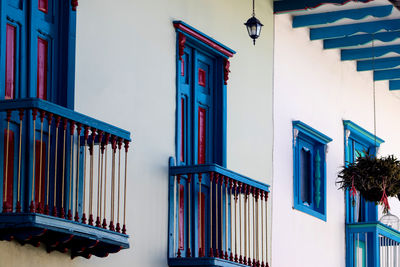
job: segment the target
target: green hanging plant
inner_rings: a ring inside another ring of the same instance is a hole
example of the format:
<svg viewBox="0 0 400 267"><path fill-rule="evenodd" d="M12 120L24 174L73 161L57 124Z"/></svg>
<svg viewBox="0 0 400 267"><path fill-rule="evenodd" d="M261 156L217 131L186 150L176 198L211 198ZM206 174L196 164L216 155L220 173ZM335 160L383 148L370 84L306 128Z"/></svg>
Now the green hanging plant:
<svg viewBox="0 0 400 267"><path fill-rule="evenodd" d="M395 156L391 155L384 157L377 157L374 155L370 155L369 152L365 152L365 156L357 158L354 163L350 163L341 170L338 175L338 179L339 189L348 190L353 198L358 191L365 200L383 204L384 206L384 211L387 212L390 208L387 198L398 196L400 193L400 161Z"/></svg>

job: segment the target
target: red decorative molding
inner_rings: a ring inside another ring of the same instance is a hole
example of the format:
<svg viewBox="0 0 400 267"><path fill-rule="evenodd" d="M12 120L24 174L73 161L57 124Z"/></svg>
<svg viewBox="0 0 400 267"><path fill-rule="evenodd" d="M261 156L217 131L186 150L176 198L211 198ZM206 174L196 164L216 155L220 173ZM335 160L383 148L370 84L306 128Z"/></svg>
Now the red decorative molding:
<svg viewBox="0 0 400 267"><path fill-rule="evenodd" d="M48 13L48 0L39 0L38 7L39 10L45 13Z"/></svg>
<svg viewBox="0 0 400 267"><path fill-rule="evenodd" d="M179 34L179 60L182 60L182 56L184 55L184 51L186 40L186 36L182 35L184 34Z"/></svg>
<svg viewBox="0 0 400 267"><path fill-rule="evenodd" d="M224 84L227 85L227 81L229 80L230 66L230 61L227 59L225 59L224 64Z"/></svg>
<svg viewBox="0 0 400 267"><path fill-rule="evenodd" d="M199 85L205 87L206 85L206 71L200 68L198 70L198 81Z"/></svg>
<svg viewBox="0 0 400 267"><path fill-rule="evenodd" d="M78 0L71 0L71 2L72 10L75 11L77 10L78 2Z"/></svg>
<svg viewBox="0 0 400 267"><path fill-rule="evenodd" d="M181 22L174 22L174 27L196 39L211 47L228 57L232 57L234 53L228 50L210 38L204 35L199 33L185 25ZM181 33L180 36L182 35Z"/></svg>

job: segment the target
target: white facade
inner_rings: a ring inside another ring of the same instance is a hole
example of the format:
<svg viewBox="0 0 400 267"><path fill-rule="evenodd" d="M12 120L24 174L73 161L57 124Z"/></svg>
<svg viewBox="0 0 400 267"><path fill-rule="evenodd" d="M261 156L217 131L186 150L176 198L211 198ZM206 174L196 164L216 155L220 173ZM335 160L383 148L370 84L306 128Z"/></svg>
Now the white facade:
<svg viewBox="0 0 400 267"><path fill-rule="evenodd" d="M322 266L331 267L345 266L346 255L345 230L345 199L343 191L339 190L336 184L338 171L345 164L344 151L345 142L343 120L350 120L372 133L374 132L373 82L372 72L357 72L355 61L340 61L340 50L323 50L323 41L311 41L309 28L292 29L292 15L275 15L274 84L274 162L273 217L272 266L288 267L293 266ZM327 222L323 221L293 208L293 135L292 120L300 120L333 139L329 144L326 158L327 170ZM399 126L396 121L400 110L400 95L394 91L389 91L387 82L376 82L376 135L385 140L379 151L379 155L393 154L399 157L400 140L398 136ZM391 199L392 214L400 215L400 207L398 199ZM327 5L324 10L330 10Z"/></svg>
<svg viewBox="0 0 400 267"><path fill-rule="evenodd" d="M273 7L272 0L257 1L257 16L264 25L261 36L254 47L243 24L251 15L251 1L191 1L177 0L171 1L81 0L77 12L77 30L75 110L82 113L131 131L133 140L129 154L128 207L127 225L131 248L104 258L93 257L89 259L78 258L71 260L70 255L57 252L47 253L44 248L39 249L28 245L22 246L13 242L0 242L0 266L14 267L27 266L37 267L58 266L167 266L168 208L168 157L175 156L176 64L176 34L172 20L181 20L238 52L231 60L231 69L227 90L227 168L265 183L272 184L272 86L273 50Z"/></svg>

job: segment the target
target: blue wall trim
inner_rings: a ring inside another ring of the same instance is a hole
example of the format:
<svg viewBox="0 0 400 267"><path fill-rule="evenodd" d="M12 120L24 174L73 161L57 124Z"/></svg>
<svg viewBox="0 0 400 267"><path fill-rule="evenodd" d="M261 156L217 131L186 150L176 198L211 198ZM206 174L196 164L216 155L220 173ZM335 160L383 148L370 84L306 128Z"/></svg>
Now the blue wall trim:
<svg viewBox="0 0 400 267"><path fill-rule="evenodd" d="M350 120L343 120L343 123L345 130L350 130L351 132L351 138L362 141L365 144L370 146L375 145L375 138L374 134L366 130L360 126L356 124ZM378 137L376 137L376 144L379 146L386 141Z"/></svg>
<svg viewBox="0 0 400 267"><path fill-rule="evenodd" d="M298 129L303 133L319 142L323 144L326 144L332 141L333 139L320 132L315 129L300 121L293 121L292 123L294 128L296 128Z"/></svg>

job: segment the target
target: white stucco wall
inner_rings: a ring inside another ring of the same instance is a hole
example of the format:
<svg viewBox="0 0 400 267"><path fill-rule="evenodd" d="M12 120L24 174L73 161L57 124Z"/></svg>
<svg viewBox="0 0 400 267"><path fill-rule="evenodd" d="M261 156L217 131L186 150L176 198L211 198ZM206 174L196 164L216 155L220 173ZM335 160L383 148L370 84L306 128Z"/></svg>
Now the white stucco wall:
<svg viewBox="0 0 400 267"><path fill-rule="evenodd" d="M293 29L291 15L277 15L275 21L274 113L274 183L273 206L273 257L272 266L287 267L296 266L323 267L334 267L345 266L345 204L344 193L338 190L336 185L337 173L344 164L344 135L342 119L351 120L373 133L373 85L371 72L359 73L354 62L341 62L339 50L323 50L321 41L310 41L308 29ZM292 120L300 120L334 139L328 146L327 163L327 223L292 208L293 198ZM399 157L400 139L398 135L400 128L397 119L400 112L400 99L397 93L389 91L387 82L377 82L376 87L377 121L377 135L386 141L380 149L379 155L394 154ZM399 201L392 199L393 212L400 216Z"/></svg>
<svg viewBox="0 0 400 267"><path fill-rule="evenodd" d="M131 236L131 248L103 259L93 257L89 260L79 258L71 260L69 255L56 252L47 255L45 250L8 242L0 242L0 266L44 266L153 266L167 266L168 158L175 154L175 78L176 36L172 20L182 20L201 31L235 50L237 54L231 59L231 72L228 84L227 153L228 168L266 183L272 183L272 102L273 28L272 0L257 0L257 16L265 26L255 47L251 41L243 24L251 16L251 1L235 0L207 0L203 1L189 0L155 0L151 1L135 0L81 0L78 7L77 22L76 90L75 94L76 110L132 132L133 142L129 157L128 206L128 232Z"/></svg>

